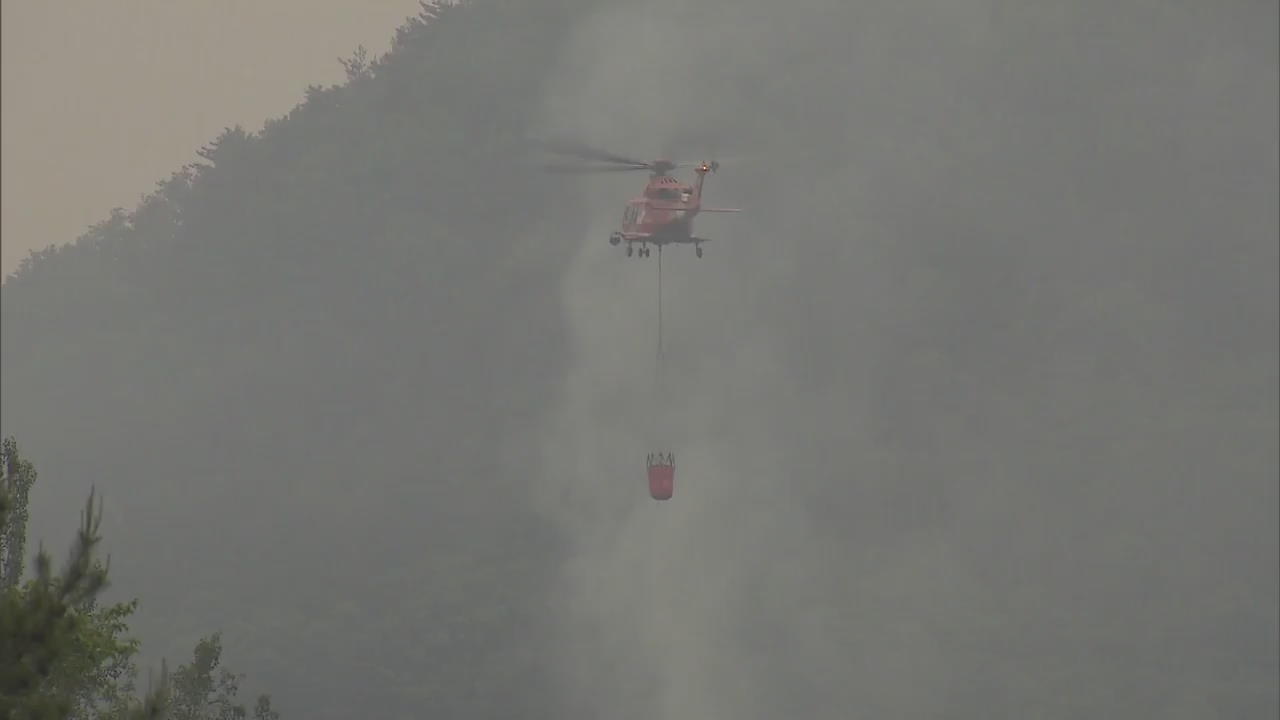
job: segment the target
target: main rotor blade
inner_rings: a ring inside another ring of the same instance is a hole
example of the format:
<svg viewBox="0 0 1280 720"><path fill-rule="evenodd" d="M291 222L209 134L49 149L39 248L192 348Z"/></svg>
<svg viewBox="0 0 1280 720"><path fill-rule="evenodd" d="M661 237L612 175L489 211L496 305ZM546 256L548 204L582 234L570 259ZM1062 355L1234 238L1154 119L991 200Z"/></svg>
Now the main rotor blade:
<svg viewBox="0 0 1280 720"><path fill-rule="evenodd" d="M635 159L601 150L579 143L564 141L544 141L540 143L547 149L552 152L588 160L593 160L630 165L638 167L649 167L648 162Z"/></svg>
<svg viewBox="0 0 1280 720"><path fill-rule="evenodd" d="M632 166L628 165L620 166L592 166L557 164L546 164L542 166L545 171L554 173L575 174L602 172L625 172L651 169L647 166Z"/></svg>

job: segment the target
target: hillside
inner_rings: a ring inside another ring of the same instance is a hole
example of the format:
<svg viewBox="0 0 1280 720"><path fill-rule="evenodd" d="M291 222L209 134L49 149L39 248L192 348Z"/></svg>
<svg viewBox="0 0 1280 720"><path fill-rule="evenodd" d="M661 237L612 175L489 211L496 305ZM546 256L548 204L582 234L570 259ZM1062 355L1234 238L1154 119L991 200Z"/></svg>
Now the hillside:
<svg viewBox="0 0 1280 720"><path fill-rule="evenodd" d="M63 538L90 483L104 496L114 583L139 598L146 653L176 657L210 628L287 717L848 718L850 706L876 716L1264 716L1278 711L1277 280L1276 9L1249 2L1120 7L1093 1L1047 11L995 2L655 2L478 0L405 23L391 52L254 132L231 128L134 210L115 214L73 244L36 256L0 289L3 428L40 464L44 495L32 502L33 537ZM632 154L724 160L707 193L748 212L706 222L707 257L674 251L664 259L667 394L654 393L654 263L625 259L604 241L638 177L567 182L535 172L527 138L557 133ZM642 459L654 443L668 444L680 462L675 500L658 506L643 496Z"/></svg>
<svg viewBox="0 0 1280 720"><path fill-rule="evenodd" d="M79 241L30 263L4 286L4 429L21 437L51 480L36 512L40 537L66 537L67 509L92 482L104 496L117 586L144 599L140 617L149 657L179 655L205 627L220 627L261 687L272 687L294 717L341 717L362 706L394 713L425 698L418 676L428 669L449 691L431 694L440 710L503 701L460 682L485 664L539 672L508 645L530 634L522 617L533 610L506 598L536 593L551 534L517 510L518 479L496 474L494 448L552 395L563 354L557 297L537 289L553 287L570 245L549 232L536 253L521 256L522 233L548 196L514 163L524 126L555 9L525 10L458 7L400 28L392 53L338 87L308 89L306 101L256 134L232 128L204 149L202 166L178 172L135 210L109 219ZM522 49L518 31L504 33L500 55L485 49L504 13L533 38ZM461 622L473 661L453 669L436 647L456 645ZM471 70L476 87L453 81L458 56L488 66ZM347 666L379 656L379 676L360 675ZM430 630L402 632L415 618L429 619ZM525 558L506 555L513 542L525 549ZM509 651L516 660L483 659Z"/></svg>

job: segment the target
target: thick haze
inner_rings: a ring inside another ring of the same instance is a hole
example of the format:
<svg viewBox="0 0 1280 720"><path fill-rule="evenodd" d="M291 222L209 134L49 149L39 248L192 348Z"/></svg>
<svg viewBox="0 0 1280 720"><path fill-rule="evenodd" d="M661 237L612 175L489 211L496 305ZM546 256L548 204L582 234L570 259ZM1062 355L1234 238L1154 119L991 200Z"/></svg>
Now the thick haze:
<svg viewBox="0 0 1280 720"><path fill-rule="evenodd" d="M266 118L281 115L301 99L304 86L337 82L344 76L337 57L347 57L362 42L371 54L383 52L396 24L417 10L417 0L363 0L359 2L289 0L176 3L160 0L70 1L4 0L0 30L2 34L3 178L0 273L7 277L30 250L71 241L117 206L130 208L162 178L194 158L196 149L227 126L238 124L255 131Z"/></svg>
<svg viewBox="0 0 1280 720"><path fill-rule="evenodd" d="M93 250L70 252L6 287L4 419L42 471L31 518L40 539L66 537L90 481L104 491L115 582L140 596L147 652L175 656L200 632L225 627L229 661L298 717L514 716L683 720L882 717L1273 717L1280 708L1280 572L1277 266L1280 262L1277 8L1275 3L945 1L551 0L480 3L344 94L319 95L250 151L228 150L183 207L182 235L152 215ZM509 160L525 135L566 136L634 156L723 161L707 183L707 203L745 210L697 220L707 256L679 247L663 253L665 366L656 368L657 253L642 261L606 244L644 173L549 181ZM645 494L644 458L652 450L675 452L676 496L659 504Z"/></svg>
<svg viewBox="0 0 1280 720"><path fill-rule="evenodd" d="M1276 376L1276 7L1261 3L1202 4L829 3L825 13L780 3L662 1L619 4L583 18L548 95L546 124L623 152L700 159L718 148L735 157L709 183L709 203L746 206L746 214L699 221L712 242L703 261L680 249L665 257L667 389L654 383L654 261L625 260L602 245L618 213L602 213L569 269L563 293L575 357L565 398L543 429L551 479L545 505L577 541L564 577L565 686L581 716L657 718L1132 716L1205 717L1263 714L1276 710L1277 577ZM664 505L636 501L645 450L670 448L678 459L676 499ZM627 182L596 182L590 202L616 211Z"/></svg>

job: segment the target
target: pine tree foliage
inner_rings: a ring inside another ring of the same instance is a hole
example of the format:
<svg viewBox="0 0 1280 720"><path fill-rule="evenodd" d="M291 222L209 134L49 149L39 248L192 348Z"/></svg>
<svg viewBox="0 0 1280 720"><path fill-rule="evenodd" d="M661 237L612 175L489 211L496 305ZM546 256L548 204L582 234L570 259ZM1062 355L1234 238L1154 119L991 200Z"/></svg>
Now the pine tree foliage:
<svg viewBox="0 0 1280 720"><path fill-rule="evenodd" d="M27 523L29 518L28 507L30 490L36 479L35 469L30 463L19 457L16 442L13 438L5 438L0 453L0 468L3 472L0 496L0 527L4 528L0 535L0 590L10 588L17 584L24 570L25 564L24 555Z"/></svg>
<svg viewBox="0 0 1280 720"><path fill-rule="evenodd" d="M5 588L0 605L0 677L0 708L18 717L67 717L75 710L77 691L66 686L76 681L77 666L86 656L82 653L102 650L97 643L101 637L83 637L85 616L81 611L90 606L107 584L107 568L94 560L94 552L101 539L98 530L101 508L95 514L92 492L82 514L82 523L63 570L55 575L48 553L42 547L35 558L35 577L26 583ZM9 516L7 507L2 520L7 527Z"/></svg>
<svg viewBox="0 0 1280 720"><path fill-rule="evenodd" d="M191 663L180 666L173 674L170 681L169 720L239 720L248 717L248 709L236 700L243 674L237 675L221 667L221 633L215 633L197 642ZM253 708L253 720L278 720L279 714L272 708L269 696L259 695Z"/></svg>
<svg viewBox="0 0 1280 720"><path fill-rule="evenodd" d="M139 641L129 636L128 620L138 607L138 600L102 606L98 598L108 584L109 567L95 555L101 539L102 502L94 506L95 493L91 491L81 516L81 525L63 569L55 574L49 554L41 547L34 561L35 576L23 581L18 570L0 589L0 717L21 720L65 719L78 720L220 720L248 717L246 707L234 702L241 676L223 669L213 678L222 656L219 633L197 643L194 659L170 676L163 662L158 685L139 698L135 695ZM20 553L26 542L25 509L36 474L34 466L20 456L16 439L4 439L5 482L0 488L0 529L6 539L6 552ZM255 707L255 720L279 720L267 695L261 695Z"/></svg>

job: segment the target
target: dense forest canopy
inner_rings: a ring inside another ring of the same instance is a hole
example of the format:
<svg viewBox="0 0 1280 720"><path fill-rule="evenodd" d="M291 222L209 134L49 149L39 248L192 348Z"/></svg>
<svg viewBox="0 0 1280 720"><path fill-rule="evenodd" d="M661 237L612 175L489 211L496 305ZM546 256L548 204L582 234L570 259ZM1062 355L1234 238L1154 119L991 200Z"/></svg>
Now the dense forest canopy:
<svg viewBox="0 0 1280 720"><path fill-rule="evenodd" d="M1277 547L1277 18L1274 4L948 2L480 0L429 6L401 27L385 57L347 57L347 83L306 89L304 103L256 131L230 127L132 210L117 210L75 242L34 254L1 288L2 424L42 466L42 494L30 506L33 538L71 537L68 515L92 486L109 499L102 523L115 585L135 597L143 662L186 656L213 627L238 665L291 717L850 717L1155 715L1198 718L1276 715L1280 552ZM676 250L665 257L665 393L654 393L654 263L625 259L605 242L638 178L571 182L538 174L528 140L557 133L640 156L723 160L707 194L748 212L699 222L713 239L701 261ZM680 459L675 499L658 507L643 495L643 457L659 441Z"/></svg>

